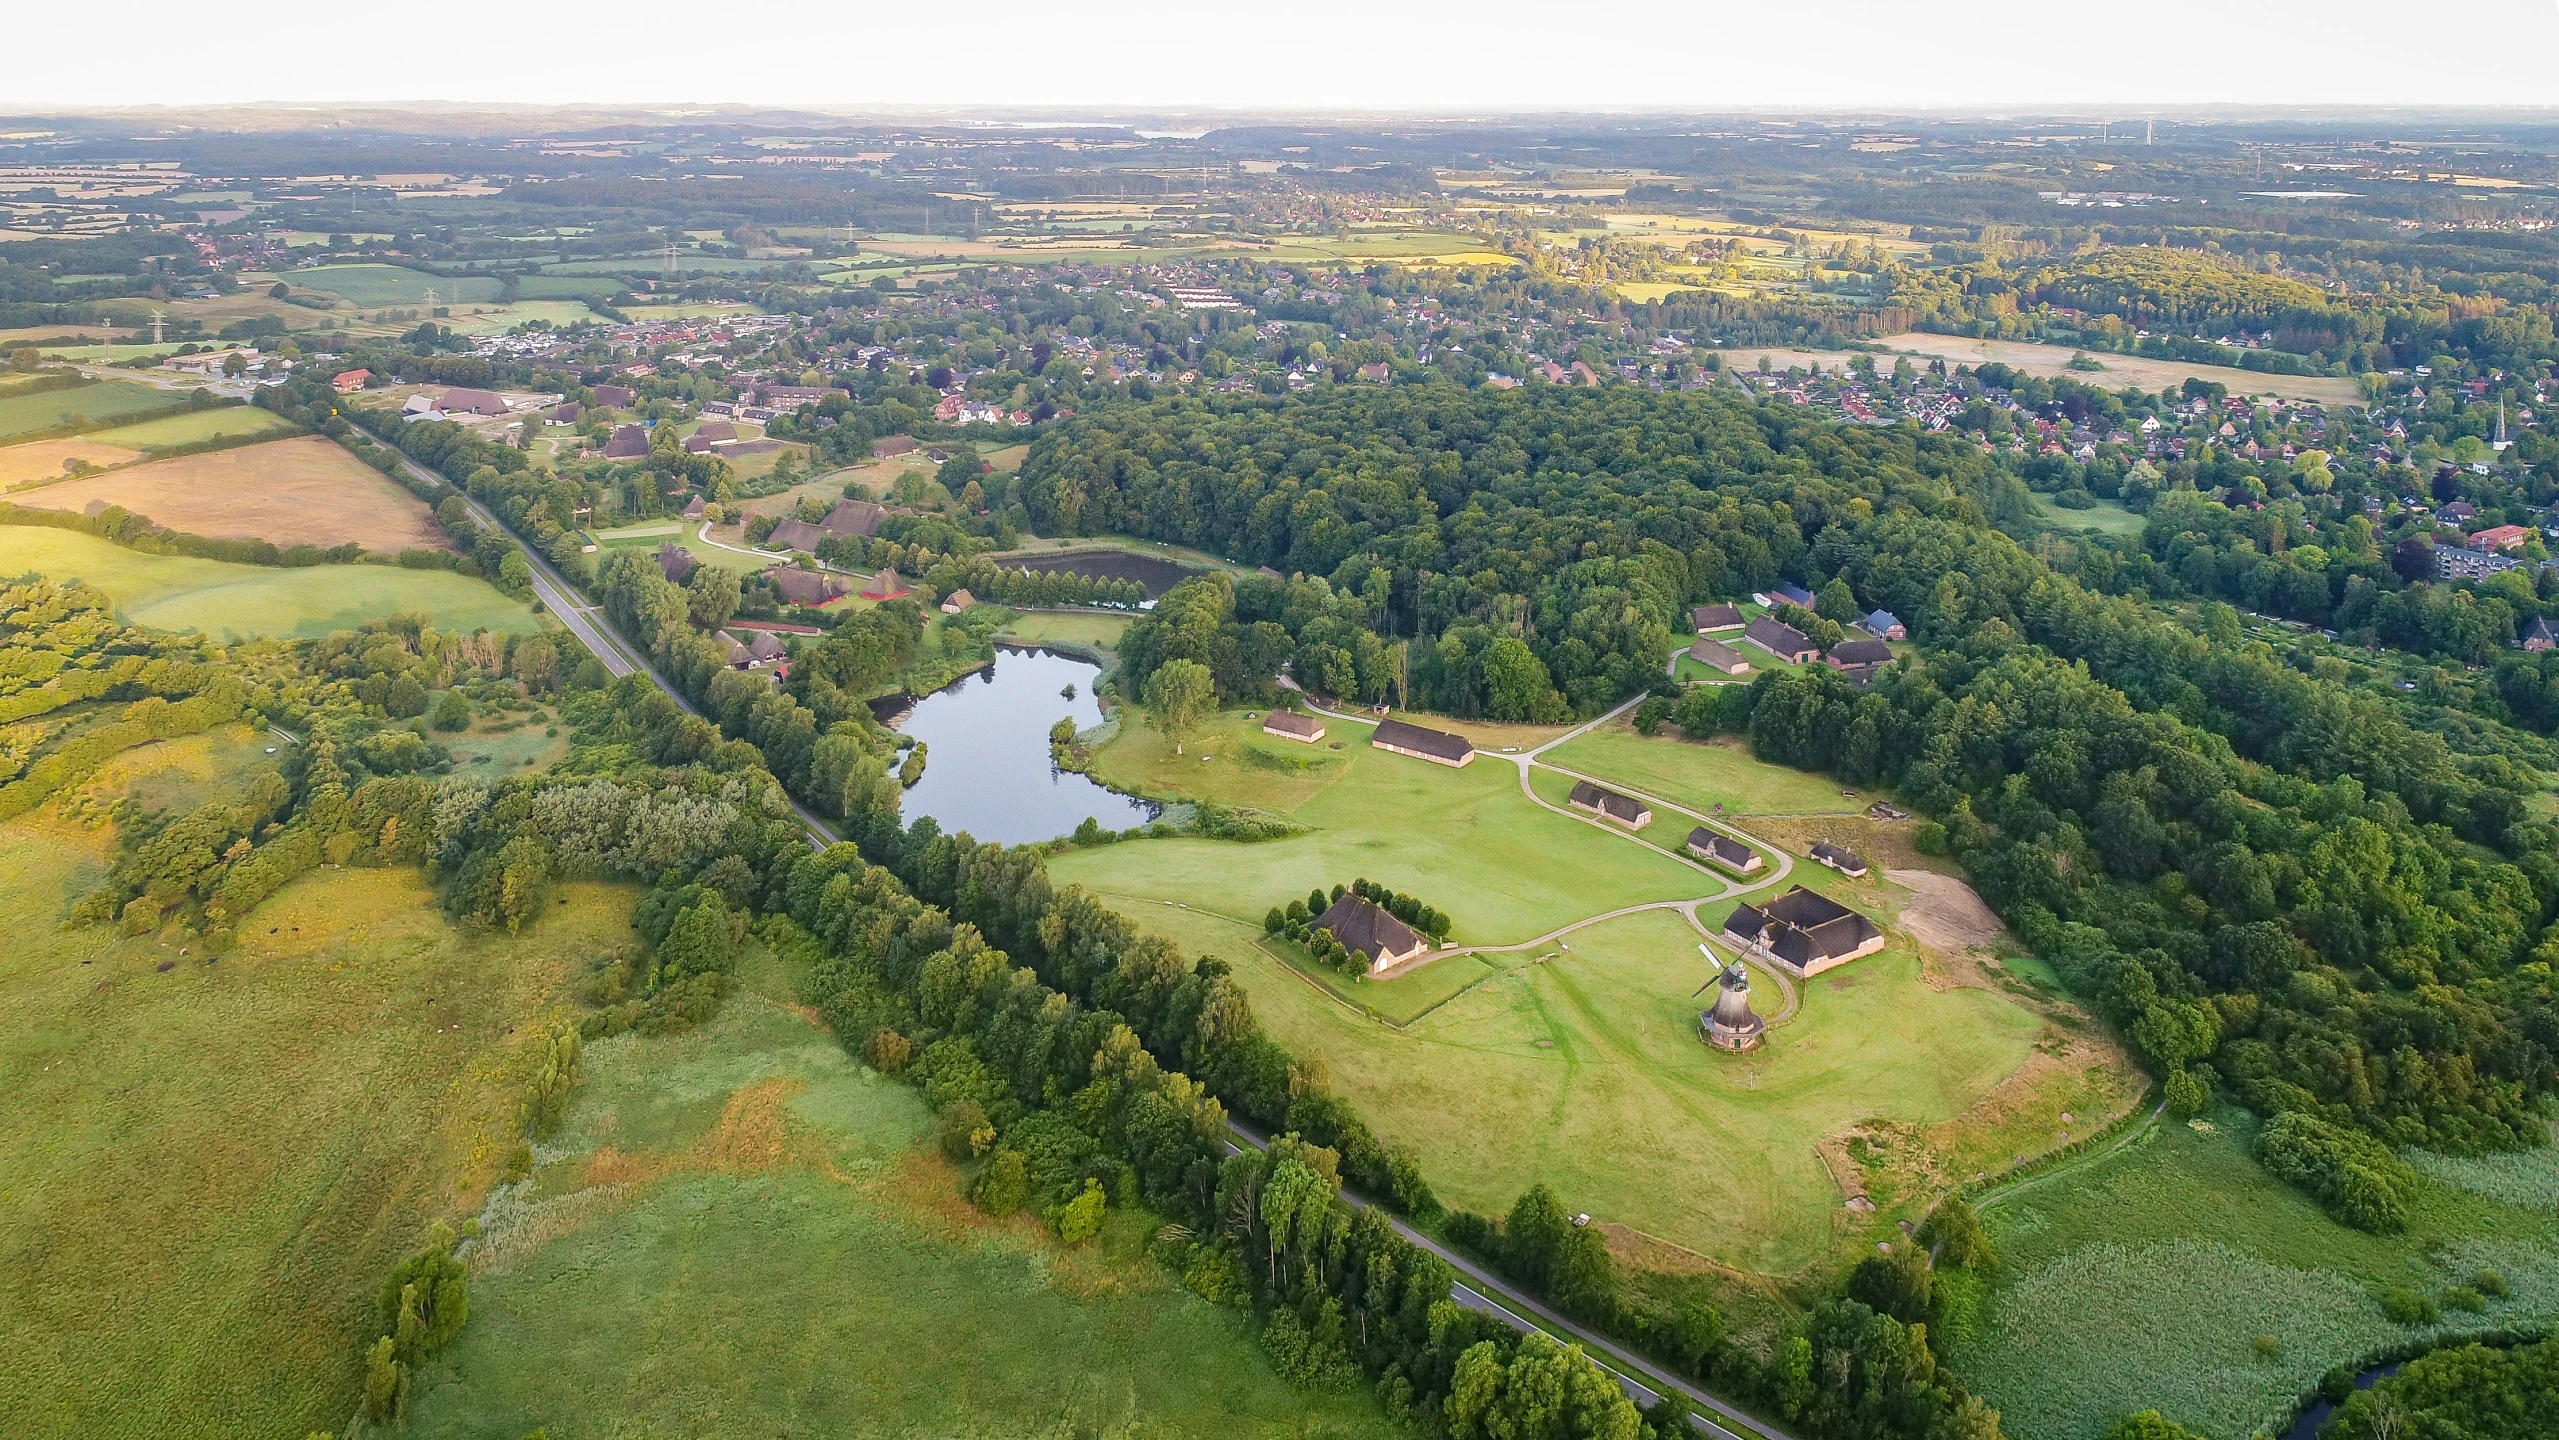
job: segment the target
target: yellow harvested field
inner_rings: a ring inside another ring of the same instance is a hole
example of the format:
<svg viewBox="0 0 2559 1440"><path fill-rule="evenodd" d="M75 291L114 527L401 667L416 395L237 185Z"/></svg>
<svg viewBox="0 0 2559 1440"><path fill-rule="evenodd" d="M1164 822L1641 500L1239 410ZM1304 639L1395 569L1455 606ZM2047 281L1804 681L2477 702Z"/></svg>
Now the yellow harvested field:
<svg viewBox="0 0 2559 1440"><path fill-rule="evenodd" d="M122 506L170 529L208 537L267 540L280 546L304 543L326 547L351 542L381 553L443 546L444 536L423 504L326 437L302 436L257 445L174 458L18 493L8 498L24 506L83 512L95 501Z"/></svg>
<svg viewBox="0 0 2559 1440"><path fill-rule="evenodd" d="M102 469L141 457L141 450L79 438L40 441L0 448L0 488L63 476L67 462L78 460Z"/></svg>
<svg viewBox="0 0 2559 1440"><path fill-rule="evenodd" d="M1992 361L2044 377L2064 376L2108 390L2131 386L2154 392L2193 377L2225 385L2233 395L2272 395L2333 405L2364 403L2355 381L2344 377L2275 375L2229 367L2094 351L2086 352L2105 368L2091 372L2070 372L2068 363L2074 353L2069 347L1911 332L1883 338L1877 342L1884 349L1969 364Z"/></svg>

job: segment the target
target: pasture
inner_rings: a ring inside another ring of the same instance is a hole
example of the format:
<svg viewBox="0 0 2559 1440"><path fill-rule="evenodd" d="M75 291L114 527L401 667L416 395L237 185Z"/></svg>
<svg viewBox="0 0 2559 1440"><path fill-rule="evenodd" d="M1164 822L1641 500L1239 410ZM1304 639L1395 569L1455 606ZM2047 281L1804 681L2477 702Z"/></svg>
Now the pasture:
<svg viewBox="0 0 2559 1440"><path fill-rule="evenodd" d="M260 734L242 728L129 751L74 795L0 828L0 909L17 941L0 949L0 1010L10 1017L0 1079L11 1098L0 1127L0 1249L11 1275L0 1317L0 1405L14 1435L45 1436L335 1432L356 1405L356 1348L381 1276L431 1219L475 1211L512 1141L529 1025L588 958L626 940L629 893L580 885L522 936L463 934L446 925L415 870L323 870L290 885L251 916L239 944L215 958L176 936L120 938L111 927L56 928L64 907L103 873L110 831L63 818L66 808L97 816L128 787L154 804L187 805L237 784L264 763Z"/></svg>
<svg viewBox="0 0 2559 1440"><path fill-rule="evenodd" d="M258 407L241 405L189 411L95 432L84 438L94 442L146 450L202 443L213 440L260 436L293 430L293 424L273 412Z"/></svg>
<svg viewBox="0 0 2559 1440"><path fill-rule="evenodd" d="M587 1049L584 1080L549 1157L527 1185L492 1202L474 1259L470 1322L454 1345L420 1373L409 1432L426 1440L528 1432L718 1436L976 1434L1222 1434L1248 1440L1384 1435L1388 1424L1366 1393L1332 1396L1295 1390L1276 1376L1245 1315L1198 1300L1142 1253L1152 1220L1116 1210L1095 1242L1070 1251L1025 1216L993 1221L959 1198L960 1176L924 1143L931 1119L917 1092L857 1065L813 1020L787 1005L791 980L777 961L751 959L748 984L707 1028L673 1037L618 1037Z"/></svg>
<svg viewBox="0 0 2559 1440"><path fill-rule="evenodd" d="M21 493L18 504L77 513L95 503L120 505L175 531L220 538L263 539L279 545L310 544L325 548L351 541L380 554L411 548L443 548L446 539L425 505L333 441L321 436L304 436L156 461Z"/></svg>
<svg viewBox="0 0 2559 1440"><path fill-rule="evenodd" d="M438 304L487 303L498 300L502 286L495 277L444 277L392 264L356 262L295 270L283 278L297 289L309 288L336 295L362 308L426 305L428 290L433 289Z"/></svg>
<svg viewBox="0 0 2559 1440"><path fill-rule="evenodd" d="M0 527L0 574L40 573L59 579L80 578L106 591L131 623L175 630L199 630L217 637L246 636L314 638L395 612L428 613L441 629L486 629L533 633L542 625L529 606L502 593L486 582L442 570L410 570L387 565L334 565L294 568L255 566L134 551L84 534L35 527Z"/></svg>
<svg viewBox="0 0 2559 1440"><path fill-rule="evenodd" d="M2025 1440L2094 1440L2122 1413L2150 1406L2216 1440L2239 1440L2275 1426L2330 1365L2359 1363L2384 1348L2497 1327L2546 1326L2559 1314L2559 1215L2546 1188L2534 1204L2514 1204L2430 1181L2422 1187L2405 1235L2379 1237L2336 1224L2314 1202L2270 1176L2248 1153L2257 1122L2243 1110L2218 1108L2197 1128L2163 1118L2125 1147L2024 1182L1982 1211L2002 1265L1990 1285L1965 1295L1942 1330L1942 1353ZM2513 1292L2475 1314L2444 1305L2436 1322L2405 1327L2386 1318L2375 1299L2384 1287L2406 1287L2440 1301L2448 1287L2471 1285L2480 1269L2495 1269ZM2271 1356L2254 1345L2259 1335L2276 1342Z"/></svg>
<svg viewBox="0 0 2559 1440"><path fill-rule="evenodd" d="M84 429L102 428L125 419L172 409L184 403L177 394L137 384L93 381L66 388L0 395L0 443L75 424Z"/></svg>

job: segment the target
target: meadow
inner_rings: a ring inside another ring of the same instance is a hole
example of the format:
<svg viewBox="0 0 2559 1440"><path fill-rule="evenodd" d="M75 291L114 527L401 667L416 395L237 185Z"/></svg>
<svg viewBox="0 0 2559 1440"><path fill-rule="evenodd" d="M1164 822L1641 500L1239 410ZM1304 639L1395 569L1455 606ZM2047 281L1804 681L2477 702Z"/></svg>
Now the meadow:
<svg viewBox="0 0 2559 1440"><path fill-rule="evenodd" d="M2244 1111L2219 1107L2198 1127L2162 1119L2124 1148L2025 1181L1982 1209L2001 1267L1986 1290L1966 1290L1940 1334L1946 1361L2002 1412L2007 1431L2026 1440L2095 1440L2118 1415L2149 1406L2216 1440L2238 1440L2274 1428L2325 1370L2404 1344L2504 1327L2545 1326L2559 1316L2559 1216L2546 1189L2536 1204L2514 1204L2431 1180L2422 1186L2405 1235L2380 1237L2338 1225L2308 1198L2271 1177L2248 1152L2257 1122ZM2481 1269L2495 1269L2513 1292L2472 1313L2446 1305L2432 1324L2400 1325L2383 1315L2376 1298L2387 1287L2414 1289L2441 1303L2449 1287L2470 1287Z"/></svg>
<svg viewBox="0 0 2559 1440"><path fill-rule="evenodd" d="M391 264L359 263L332 265L295 270L283 278L297 289L314 289L337 295L360 307L405 306L425 305L428 289L432 289L439 304L496 302L502 286L494 276L446 277Z"/></svg>
<svg viewBox="0 0 2559 1440"><path fill-rule="evenodd" d="M1882 338L1876 342L1882 350L1945 359L1950 366L1995 361L2036 375L2071 378L2110 391L2130 386L2154 392L2194 378L2224 384L2233 395L2275 395L2336 405L2363 403L2355 381L2344 377L2275 375L2231 367L2092 351L2087 353L2104 367L2098 372L2073 372L2067 367L2075 352L2071 347L2019 341L1987 340L1912 332Z"/></svg>
<svg viewBox="0 0 2559 1440"><path fill-rule="evenodd" d="M1076 613L1022 613L1006 625L998 638L1020 644L1053 646L1072 653L1089 654L1115 660L1116 646L1133 620L1122 616Z"/></svg>
<svg viewBox="0 0 2559 1440"><path fill-rule="evenodd" d="M630 892L580 885L522 936L460 933L445 924L417 871L323 870L290 885L252 915L237 945L215 957L179 936L120 938L111 927L56 928L66 905L103 874L111 831L99 822L117 797L180 808L231 790L266 764L264 733L237 727L129 751L76 791L0 829L0 913L17 941L0 949L0 1007L13 1021L0 1056L0 1262L10 1279L0 1291L0 1411L21 1436L334 1433L356 1405L356 1348L381 1276L431 1219L475 1211L513 1142L530 1027L587 960L626 938Z"/></svg>
<svg viewBox="0 0 2559 1440"><path fill-rule="evenodd" d="M280 545L309 544L325 548L352 541L375 553L394 554L408 548L445 548L445 536L423 503L335 442L322 436L297 437L158 460L21 493L16 502L29 507L78 512L97 502L121 506L175 531L218 538L261 539Z"/></svg>
<svg viewBox="0 0 2559 1440"><path fill-rule="evenodd" d="M1711 814L1718 806L1734 815L1849 814L1861 812L1868 800L1842 796L1842 787L1823 775L1762 763L1751 755L1746 741L1728 738L1702 743L1681 739L1673 726L1652 737L1641 736L1621 717L1538 757L1556 767L1617 780L1655 797Z"/></svg>
<svg viewBox="0 0 2559 1440"><path fill-rule="evenodd" d="M2047 524L2060 530L2094 530L2105 535L2138 536L2146 528L2146 517L2128 510L2115 501L2101 499L2093 507L2082 510L2068 509L2055 504L2050 496L2036 492L2031 498L2036 515Z"/></svg>
<svg viewBox="0 0 2559 1440"><path fill-rule="evenodd" d="M471 1320L458 1341L420 1374L408 1432L425 1440L525 1433L768 1436L1219 1434L1250 1440L1385 1434L1388 1425L1369 1396L1300 1392L1277 1377L1244 1314L1198 1300L1143 1254L1151 1219L1115 1211L1095 1242L1067 1250L1027 1216L993 1221L960 1199L958 1174L924 1143L931 1117L916 1092L858 1065L790 999L792 978L772 959L753 957L742 992L703 1030L669 1037L627 1036L589 1046L581 1090L531 1181L494 1199L472 1258Z"/></svg>
<svg viewBox="0 0 2559 1440"><path fill-rule="evenodd" d="M103 427L122 419L173 409L184 402L172 392L121 382L91 382L67 388L0 395L0 443L77 423L84 428Z"/></svg>
<svg viewBox="0 0 2559 1440"><path fill-rule="evenodd" d="M483 581L440 570L411 570L385 565L263 567L134 551L85 534L35 527L0 527L0 574L40 573L59 579L80 578L106 591L129 622L166 629L202 631L210 635L314 638L395 612L426 613L440 629L488 629L532 633L542 626L532 609Z"/></svg>

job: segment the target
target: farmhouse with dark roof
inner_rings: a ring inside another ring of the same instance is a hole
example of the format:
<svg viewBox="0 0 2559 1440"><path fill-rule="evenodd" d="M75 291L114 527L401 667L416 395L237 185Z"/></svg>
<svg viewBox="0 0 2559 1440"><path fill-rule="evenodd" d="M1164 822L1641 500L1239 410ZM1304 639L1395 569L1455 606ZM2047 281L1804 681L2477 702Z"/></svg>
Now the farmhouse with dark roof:
<svg viewBox="0 0 2559 1440"><path fill-rule="evenodd" d="M1373 747L1461 769L1474 758L1474 747L1464 737L1421 727L1390 719L1379 723L1372 735Z"/></svg>
<svg viewBox="0 0 2559 1440"><path fill-rule="evenodd" d="M1312 923L1312 927L1327 930L1345 949L1359 953L1368 959L1373 972L1420 954L1429 947L1426 939L1387 910L1360 896L1346 892Z"/></svg>
<svg viewBox="0 0 2559 1440"><path fill-rule="evenodd" d="M1648 806L1633 798L1598 786L1587 781L1580 781L1575 784L1569 796L1569 804L1615 822L1631 830L1640 829L1649 824L1653 817Z"/></svg>
<svg viewBox="0 0 2559 1440"><path fill-rule="evenodd" d="M1763 905L1741 904L1725 919L1724 934L1726 942L1747 953L1762 955L1799 977L1808 977L1882 949L1886 938L1867 917L1798 885Z"/></svg>

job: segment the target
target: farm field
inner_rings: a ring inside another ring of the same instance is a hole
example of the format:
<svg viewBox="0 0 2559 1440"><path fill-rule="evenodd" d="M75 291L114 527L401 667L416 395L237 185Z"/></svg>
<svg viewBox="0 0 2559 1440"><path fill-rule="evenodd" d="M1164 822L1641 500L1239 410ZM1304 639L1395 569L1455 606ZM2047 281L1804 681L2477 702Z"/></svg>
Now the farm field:
<svg viewBox="0 0 2559 1440"><path fill-rule="evenodd" d="M1821 775L1763 763L1751 756L1746 741L1728 738L1702 744L1678 738L1674 727L1650 738L1637 734L1629 721L1621 717L1539 757L1557 767L1622 782L1652 796L1711 814L1718 805L1735 815L1833 814L1862 812L1869 799L1843 797L1841 785Z"/></svg>
<svg viewBox="0 0 2559 1440"><path fill-rule="evenodd" d="M66 465L76 460L101 469L141 458L142 451L84 437L26 442L0 448L0 488L52 479L66 474Z"/></svg>
<svg viewBox="0 0 2559 1440"><path fill-rule="evenodd" d="M2127 1147L2026 1182L1982 1211L2002 1265L1990 1285L1950 1315L1941 1353L2002 1415L2006 1430L2022 1440L2095 1440L2117 1415L2148 1405L2216 1440L2240 1440L2276 1426L2329 1365L2359 1363L2383 1348L2499 1327L2546 1325L2559 1314L2559 1215L2545 1186L2534 1204L2515 1204L2430 1179L2422 1188L2405 1235L2379 1237L2336 1224L2312 1201L2269 1175L2248 1152L2257 1121L2227 1106L2210 1113L2202 1130L2163 1118ZM2447 1287L2469 1285L2482 1267L2497 1270L2513 1292L2474 1315L2445 1305L2432 1325L2400 1326L2382 1315L2375 1298L2384 1287L2410 1287L2440 1301ZM2277 1353L2261 1355L2254 1340L2272 1338Z"/></svg>
<svg viewBox="0 0 2559 1440"><path fill-rule="evenodd" d="M55 578L82 578L108 592L129 622L161 628L202 631L215 636L267 636L313 638L395 612L427 613L441 629L487 629L532 633L542 627L534 611L483 581L440 570L410 570L386 565L263 567L135 551L80 533L42 528L0 527L0 574L39 572Z"/></svg>
<svg viewBox="0 0 2559 1440"><path fill-rule="evenodd" d="M1486 758L1458 771L1372 749L1347 723L1316 747L1268 737L1241 711L1223 713L1179 755L1132 709L1120 733L1095 755L1094 777L1123 790L1161 798L1209 799L1271 811L1311 827L1310 832L1248 847L1204 839L1153 840L1054 857L1051 873L1125 896L1185 901L1256 923L1269 907L1362 875L1414 895L1450 914L1456 943L1516 943L1616 906L1713 894L1716 883L1675 860L1591 831L1574 819L1540 809L1520 794L1514 765Z"/></svg>
<svg viewBox="0 0 2559 1440"><path fill-rule="evenodd" d="M161 460L21 493L18 504L77 513L96 501L119 505L176 531L219 538L263 539L279 545L306 544L327 547L352 541L376 553L394 554L408 548L443 548L446 539L423 504L332 440L318 436L303 436Z"/></svg>
<svg viewBox="0 0 2559 1440"><path fill-rule="evenodd" d="M362 308L425 305L427 289L433 289L439 303L486 303L498 300L502 286L495 277L446 277L391 264L363 263L334 265L294 270L281 277L294 287L325 291L339 296Z"/></svg>
<svg viewBox="0 0 2559 1440"><path fill-rule="evenodd" d="M190 805L272 763L244 726L128 752L76 793L0 828L0 905L18 942L0 950L0 1006L13 1018L0 1076L11 1101L0 1124L0 1242L11 1275L0 1313L0 1405L18 1436L336 1432L357 1402L356 1347L380 1277L432 1218L474 1210L513 1136L515 1095L529 1060L519 1039L581 964L627 937L628 892L576 885L523 936L465 935L447 926L415 870L324 870L288 886L252 916L241 943L215 960L149 936L120 938L111 927L56 928L64 906L103 874L109 831L62 819L67 805L97 815L129 786L149 804Z"/></svg>
<svg viewBox="0 0 2559 1440"><path fill-rule="evenodd" d="M2111 391L2129 386L2153 392L2176 385L2191 377L2221 383L2236 395L2270 394L2334 405L2363 403L2355 382L2349 378L2276 375L2237 368L2094 351L2087 352L2105 368L2094 372L2071 372L2067 364L2076 350L2061 346L1911 332L1882 338L1876 342L1883 350L1970 364L1993 361L2035 374L2051 377L2064 376Z"/></svg>
<svg viewBox="0 0 2559 1440"><path fill-rule="evenodd" d="M68 388L0 395L0 442L81 421L92 427L104 427L126 417L135 417L174 408L184 402L172 392L121 382L92 382Z"/></svg>
<svg viewBox="0 0 2559 1440"><path fill-rule="evenodd" d="M833 1039L787 1003L790 979L768 958L750 963L749 985L702 1031L667 1037L624 1036L588 1047L583 1081L549 1159L523 1189L491 1204L476 1261L469 1323L455 1344L420 1373L409 1431L424 1440L527 1432L717 1436L979 1434L1219 1434L1254 1440L1387 1434L1387 1422L1367 1394L1322 1396L1279 1379L1245 1316L1195 1298L1143 1253L1152 1222L1117 1210L1091 1245L1064 1250L1034 1220L985 1218L960 1198L958 1174L925 1144L931 1117L917 1093L852 1062Z"/></svg>
<svg viewBox="0 0 2559 1440"><path fill-rule="evenodd" d="M292 423L270 411L253 406L225 406L162 417L92 433L84 438L99 443L133 447L141 450L199 443L216 439L255 436L294 429Z"/></svg>

